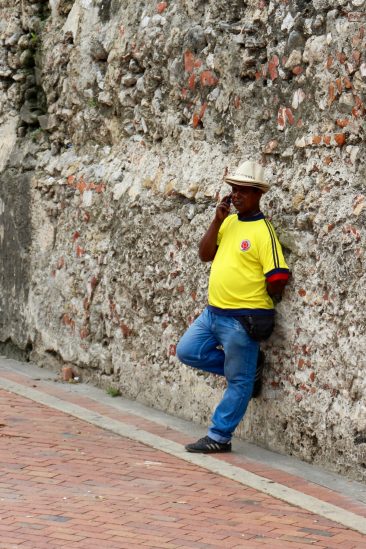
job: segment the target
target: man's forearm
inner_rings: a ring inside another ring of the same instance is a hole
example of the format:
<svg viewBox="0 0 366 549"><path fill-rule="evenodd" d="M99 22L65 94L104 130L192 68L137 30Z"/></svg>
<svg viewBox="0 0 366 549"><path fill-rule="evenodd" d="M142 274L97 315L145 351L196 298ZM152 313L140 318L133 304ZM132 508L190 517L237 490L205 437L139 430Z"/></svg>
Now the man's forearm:
<svg viewBox="0 0 366 549"><path fill-rule="evenodd" d="M199 256L202 262L208 262L213 260L215 256L217 248L217 238L218 234L222 221L215 218L212 222L202 239L199 246Z"/></svg>
<svg viewBox="0 0 366 549"><path fill-rule="evenodd" d="M267 290L268 294L272 297L277 296L281 296L286 285L288 281L289 280L279 280L271 282L267 281Z"/></svg>
<svg viewBox="0 0 366 549"><path fill-rule="evenodd" d="M218 206L217 205L215 216L211 224L202 239L199 246L199 255L200 259L204 262L208 262L213 260L216 254L217 248L217 238L219 230L221 225L228 215L230 210L230 205L229 194L223 198Z"/></svg>

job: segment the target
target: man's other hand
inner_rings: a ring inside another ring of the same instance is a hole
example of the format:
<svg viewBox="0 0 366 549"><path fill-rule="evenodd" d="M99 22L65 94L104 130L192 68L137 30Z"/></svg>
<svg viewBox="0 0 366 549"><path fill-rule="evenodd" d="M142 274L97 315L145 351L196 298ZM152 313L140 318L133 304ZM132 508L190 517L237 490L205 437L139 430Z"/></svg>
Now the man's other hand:
<svg viewBox="0 0 366 549"><path fill-rule="evenodd" d="M283 291L288 281L287 279L285 280L277 280L272 282L268 281L267 282L267 290L268 294L272 297L276 297L276 300L279 301L282 296Z"/></svg>

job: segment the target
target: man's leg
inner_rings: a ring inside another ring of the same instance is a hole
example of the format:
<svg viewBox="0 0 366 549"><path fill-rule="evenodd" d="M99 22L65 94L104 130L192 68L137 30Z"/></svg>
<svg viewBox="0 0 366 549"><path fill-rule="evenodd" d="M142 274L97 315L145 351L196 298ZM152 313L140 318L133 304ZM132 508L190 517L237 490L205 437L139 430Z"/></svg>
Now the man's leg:
<svg viewBox="0 0 366 549"><path fill-rule="evenodd" d="M216 347L221 343L217 339L212 330L211 321L212 313L206 309L202 313L187 330L179 342L176 350L177 356L181 362L192 367L223 376L224 374L224 366L225 356L223 350Z"/></svg>
<svg viewBox="0 0 366 549"><path fill-rule="evenodd" d="M263 382L263 372L265 365L265 356L263 351L259 350L257 361L255 378L254 382L253 391L251 397L252 398L257 398L261 395Z"/></svg>
<svg viewBox="0 0 366 549"><path fill-rule="evenodd" d="M252 394L256 370L257 360L259 349L259 343L252 339L238 321L232 318L221 317L216 323L216 332L225 349L225 361L224 370L228 385L221 400L214 413L208 435L217 442L224 443L229 442L235 429L243 417L245 413Z"/></svg>
<svg viewBox="0 0 366 549"><path fill-rule="evenodd" d="M232 450L230 440L235 429L243 417L252 394L259 348L259 343L250 338L240 323L235 318L216 315L212 324L214 333L224 348L225 354L225 362L224 369L228 385L221 401L213 414L212 423L207 436L191 444L187 444L186 449L190 452L205 453L228 452Z"/></svg>

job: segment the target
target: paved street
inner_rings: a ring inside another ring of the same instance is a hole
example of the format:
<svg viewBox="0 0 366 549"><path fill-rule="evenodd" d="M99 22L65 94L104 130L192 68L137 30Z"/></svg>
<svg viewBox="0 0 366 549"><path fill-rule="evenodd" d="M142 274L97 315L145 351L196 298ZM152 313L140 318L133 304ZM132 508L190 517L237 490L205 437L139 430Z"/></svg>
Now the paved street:
<svg viewBox="0 0 366 549"><path fill-rule="evenodd" d="M78 387L58 381L57 375L2 359L0 363L0 458L1 470L0 493L0 549L23 548L41 549L72 548L88 549L179 548L254 548L260 547L301 549L310 547L348 549L366 549L366 535L359 532L366 529L366 507L361 486L357 483L345 483L350 489L349 494L341 493L342 479L332 487L321 485L263 462L248 458L238 450L231 455L216 456L214 460L201 455L202 466L185 460L192 457L182 452L182 458L171 454L192 437L173 420L164 422L153 412L145 417L141 406L132 411L132 404L123 404L92 387ZM253 476L253 483L264 478L275 486L286 487L290 498L293 490L303 495L304 507L286 502L287 492L279 492L279 498L246 485L238 473L238 482L227 477L240 470ZM132 439L94 425L101 417L115 432L119 423L131 430ZM326 517L333 507L339 510L339 521L352 521L354 517L359 527L351 529ZM314 503L321 514L311 512L306 506L309 497L315 498ZM222 466L224 476L212 471L216 463ZM89 421L75 417L83 409Z"/></svg>

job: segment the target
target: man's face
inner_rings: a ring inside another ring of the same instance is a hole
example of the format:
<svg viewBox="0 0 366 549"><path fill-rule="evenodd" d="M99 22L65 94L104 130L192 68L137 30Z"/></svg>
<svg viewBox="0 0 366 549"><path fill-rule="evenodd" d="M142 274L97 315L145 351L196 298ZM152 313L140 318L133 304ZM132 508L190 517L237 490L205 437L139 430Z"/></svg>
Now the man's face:
<svg viewBox="0 0 366 549"><path fill-rule="evenodd" d="M232 192L232 204L240 214L249 215L255 213L259 210L259 204L262 193L260 190L253 187L239 186L240 185L231 184Z"/></svg>

